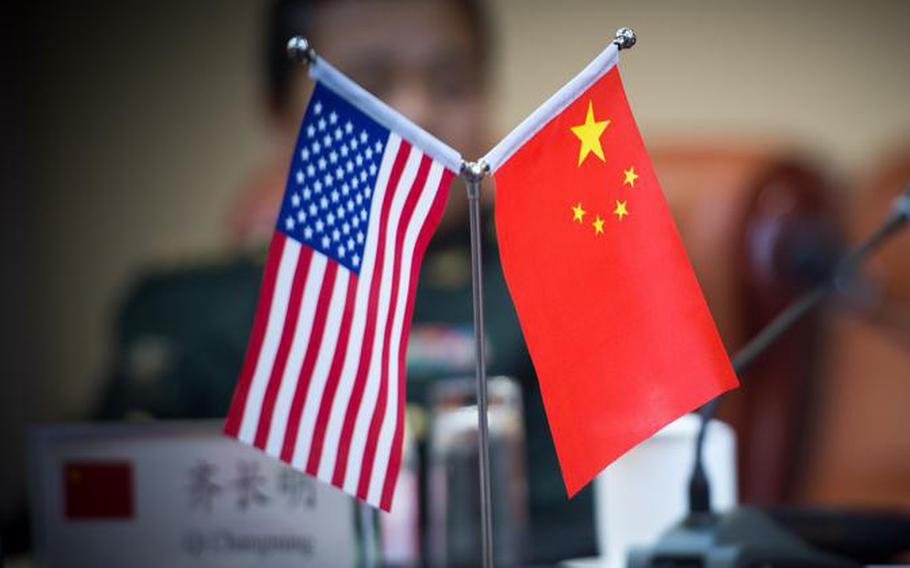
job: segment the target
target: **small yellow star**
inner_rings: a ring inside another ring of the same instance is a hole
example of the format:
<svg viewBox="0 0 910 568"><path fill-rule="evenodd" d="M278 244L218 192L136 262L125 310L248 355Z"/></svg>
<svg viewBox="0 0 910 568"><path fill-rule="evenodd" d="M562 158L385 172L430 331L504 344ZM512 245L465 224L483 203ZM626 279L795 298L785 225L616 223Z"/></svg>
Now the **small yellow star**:
<svg viewBox="0 0 910 568"><path fill-rule="evenodd" d="M578 137L581 142L578 161L580 167L590 152L596 155L601 161L605 161L603 150L600 141L600 137L604 131L610 124L610 120L606 120L597 122L594 117L593 105L590 100L585 122L577 126L571 127L571 131Z"/></svg>
<svg viewBox="0 0 910 568"><path fill-rule="evenodd" d="M592 222L595 232L595 235L603 233L603 229L604 221L600 216L596 216L596 220Z"/></svg>
<svg viewBox="0 0 910 568"><path fill-rule="evenodd" d="M628 215L627 205L627 201L616 201L616 208L613 213L616 214L620 221L622 221L624 216Z"/></svg>
<svg viewBox="0 0 910 568"><path fill-rule="evenodd" d="M634 172L634 167L630 167L628 170L624 170L624 174L625 178L623 184L625 185L627 184L634 187L636 179L640 176Z"/></svg>
<svg viewBox="0 0 910 568"><path fill-rule="evenodd" d="M573 215L573 222L577 222L581 223L583 222L583 218L586 213L586 211L582 208L582 204L579 202L578 204L572 207Z"/></svg>

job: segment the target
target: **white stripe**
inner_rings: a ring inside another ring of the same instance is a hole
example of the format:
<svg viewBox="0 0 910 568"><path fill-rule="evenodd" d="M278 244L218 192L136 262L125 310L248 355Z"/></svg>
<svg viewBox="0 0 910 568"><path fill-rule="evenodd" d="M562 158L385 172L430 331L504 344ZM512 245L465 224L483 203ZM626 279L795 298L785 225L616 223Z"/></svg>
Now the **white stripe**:
<svg viewBox="0 0 910 568"><path fill-rule="evenodd" d="M390 302L392 273L394 257L394 245L401 213L405 201L410 191L418 170L423 153L413 146L393 197L386 228L386 238L381 276L377 315L371 355L364 394L358 412L352 436L344 485L345 492L356 493L361 469L364 450L377 399L380 383L385 332Z"/></svg>
<svg viewBox="0 0 910 568"><path fill-rule="evenodd" d="M322 82L373 119L421 148L433 159L439 161L454 173L460 172L463 160L458 152L390 107L339 71L320 57L317 57L316 62L308 67L311 78Z"/></svg>
<svg viewBox="0 0 910 568"><path fill-rule="evenodd" d="M291 464L296 467L302 469L306 467L313 436L314 427L327 378L338 341L338 336L345 309L350 271L338 265L322 338L305 401Z"/></svg>
<svg viewBox="0 0 910 568"><path fill-rule="evenodd" d="M318 475L320 479L331 482L336 462L340 436L351 395L360 357L377 249L380 222L371 222L367 232L362 265L355 300L355 304L348 344L338 386L333 401L324 440ZM402 139L392 132L386 144L386 149L381 164L373 194L369 219L379 221L381 214L382 206L393 166L398 155Z"/></svg>
<svg viewBox="0 0 910 568"><path fill-rule="evenodd" d="M618 49L616 43L612 43L577 75L559 90L523 121L491 150L487 154L483 159L494 172L512 156L514 152L532 137L579 96L611 69L618 61Z"/></svg>
<svg viewBox="0 0 910 568"><path fill-rule="evenodd" d="M297 322L292 343L276 399L265 451L271 455L279 457L282 449L290 410L299 379L299 375L308 344L325 270L327 264L325 256L314 252L311 256Z"/></svg>
<svg viewBox="0 0 910 568"><path fill-rule="evenodd" d="M376 506L380 503L398 418L398 393L400 343L409 291L412 262L417 239L428 215L433 202L439 192L443 169L440 163L434 162L431 168L420 197L406 231L402 249L402 261L399 273L393 276L399 278L399 283L390 338L390 351L387 363L389 369L388 400L378 439L368 493L367 502Z"/></svg>
<svg viewBox="0 0 910 568"><path fill-rule="evenodd" d="M281 339L289 298L301 245L293 239L286 237L279 266L265 334L257 359L256 367L252 378L238 435L239 439L249 444L254 442L265 391L270 377L278 346Z"/></svg>

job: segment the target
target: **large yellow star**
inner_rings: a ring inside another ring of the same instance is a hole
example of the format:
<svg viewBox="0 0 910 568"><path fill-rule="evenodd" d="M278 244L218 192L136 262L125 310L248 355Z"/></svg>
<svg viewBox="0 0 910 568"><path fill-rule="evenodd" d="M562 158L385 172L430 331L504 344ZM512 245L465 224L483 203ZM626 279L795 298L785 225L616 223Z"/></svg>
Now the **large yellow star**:
<svg viewBox="0 0 910 568"><path fill-rule="evenodd" d="M573 222L577 222L581 223L583 222L583 218L586 213L586 211L582 208L582 204L579 202L578 204L572 207L573 215Z"/></svg>
<svg viewBox="0 0 910 568"><path fill-rule="evenodd" d="M600 141L600 137L604 131L610 124L610 120L606 120L597 122L594 117L593 105L590 100L585 122L577 126L571 127L572 132L578 137L581 142L578 161L580 167L590 152L595 154L601 161L605 161L605 157L603 151Z"/></svg>
<svg viewBox="0 0 910 568"><path fill-rule="evenodd" d="M624 216L628 215L627 206L627 201L616 201L616 208L613 213L616 214L620 221L622 221Z"/></svg>
<svg viewBox="0 0 910 568"><path fill-rule="evenodd" d="M603 233L603 229L604 221L600 216L596 216L596 220L592 222L595 232L595 235Z"/></svg>
<svg viewBox="0 0 910 568"><path fill-rule="evenodd" d="M624 174L625 178L623 184L625 185L627 184L634 187L636 179L640 176L635 173L634 167L630 167L628 170L624 170Z"/></svg>

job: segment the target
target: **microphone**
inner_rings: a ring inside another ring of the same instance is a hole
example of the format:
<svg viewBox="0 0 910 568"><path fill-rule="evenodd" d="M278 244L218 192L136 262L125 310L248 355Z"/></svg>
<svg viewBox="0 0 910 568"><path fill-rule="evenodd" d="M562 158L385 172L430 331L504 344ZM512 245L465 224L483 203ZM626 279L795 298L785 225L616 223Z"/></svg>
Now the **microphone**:
<svg viewBox="0 0 910 568"><path fill-rule="evenodd" d="M689 514L677 525L671 528L654 546L631 550L628 560L629 568L643 568L706 565L735 568L764 565L848 567L856 564L851 561L813 548L791 533L785 530L767 514L749 507L740 507L724 515L712 514L710 502L710 484L703 464L703 451L707 426L715 415L719 404L719 396L701 407L698 412L701 420L694 447L694 461L689 484ZM738 375L749 369L768 348L805 315L809 313L833 292L845 289L855 271L865 259L910 222L910 183L894 202L889 216L869 237L842 256L822 281L784 310L731 358L732 365ZM905 530L907 521L901 518L900 529Z"/></svg>
<svg viewBox="0 0 910 568"><path fill-rule="evenodd" d="M846 287L851 276L865 259L910 222L910 183L903 193L894 200L890 214L879 227L864 241L846 253L837 263L834 268L820 284L799 298L776 317L731 358L731 362L735 373L739 376L751 367L757 359L787 331L816 307L834 291ZM689 514L710 514L710 484L703 464L703 449L708 424L715 416L719 405L720 397L713 399L699 409L700 424L694 447L694 461L689 483Z"/></svg>

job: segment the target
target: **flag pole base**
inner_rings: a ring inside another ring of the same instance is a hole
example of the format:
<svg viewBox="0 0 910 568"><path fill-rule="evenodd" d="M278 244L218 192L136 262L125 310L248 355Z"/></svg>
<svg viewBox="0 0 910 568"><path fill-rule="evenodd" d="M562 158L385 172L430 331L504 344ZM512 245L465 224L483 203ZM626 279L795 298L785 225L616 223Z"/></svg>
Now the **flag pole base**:
<svg viewBox="0 0 910 568"><path fill-rule="evenodd" d="M474 325L479 443L478 442L481 517L481 544L482 566L486 568L493 568L492 513L488 413L488 405L485 350L485 333L483 301L480 196L480 186L483 179L488 175L490 168L484 161L463 162L461 174L465 181L469 206L471 256Z"/></svg>

